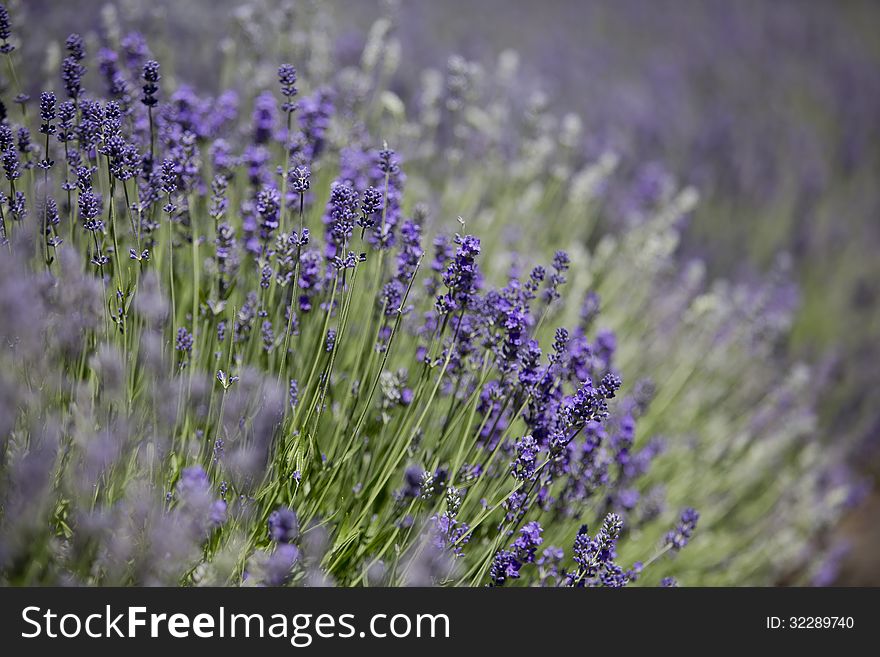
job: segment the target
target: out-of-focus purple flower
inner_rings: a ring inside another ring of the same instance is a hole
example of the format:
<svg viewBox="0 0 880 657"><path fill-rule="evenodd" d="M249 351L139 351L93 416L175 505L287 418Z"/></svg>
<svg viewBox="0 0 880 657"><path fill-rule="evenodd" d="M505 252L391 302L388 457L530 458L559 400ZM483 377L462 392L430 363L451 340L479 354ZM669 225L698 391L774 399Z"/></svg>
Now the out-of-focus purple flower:
<svg viewBox="0 0 880 657"><path fill-rule="evenodd" d="M297 515L292 509L281 507L271 513L268 519L268 530L270 539L276 543L285 544L291 543L296 540L299 534L299 527Z"/></svg>
<svg viewBox="0 0 880 657"><path fill-rule="evenodd" d="M299 551L296 546L289 544L282 544L276 546L275 550L269 556L264 566L264 584L268 586L282 586L289 582L292 575L292 571L299 557Z"/></svg>
<svg viewBox="0 0 880 657"><path fill-rule="evenodd" d="M227 507L223 500L214 498L211 489L210 480L204 469L200 466L191 466L182 471L175 490L182 511L196 537L202 538L207 532L225 522Z"/></svg>
<svg viewBox="0 0 880 657"><path fill-rule="evenodd" d="M331 328L332 329L328 329L325 341L325 351L329 353L335 349L337 334L336 330Z"/></svg>
<svg viewBox="0 0 880 657"><path fill-rule="evenodd" d="M331 118L334 112L334 107L331 94L328 90L318 90L314 95L304 98L299 104L299 120L302 137L302 144L293 147L302 151L301 156L307 164L314 163L323 152L326 144L325 135L329 127Z"/></svg>
<svg viewBox="0 0 880 657"><path fill-rule="evenodd" d="M308 312L312 309L311 298L318 291L321 280L321 254L314 250L308 250L303 253L301 257L301 263L298 283L298 287L302 292L298 300L299 308L304 312Z"/></svg>
<svg viewBox="0 0 880 657"><path fill-rule="evenodd" d="M221 297L225 297L228 290L230 288L238 267L238 246L234 229L226 223L219 223L215 240L215 255L218 271Z"/></svg>
<svg viewBox="0 0 880 657"><path fill-rule="evenodd" d="M288 402L291 408L295 408L299 401L299 387L298 383L296 379L290 379L288 390Z"/></svg>
<svg viewBox="0 0 880 657"><path fill-rule="evenodd" d="M403 223L400 234L401 238L397 262L396 272L390 281L383 287L379 299L383 311L386 316L393 316L399 313L406 314L410 312L412 307L402 307L406 290L415 273L424 251L421 246L421 230L418 224L413 221L408 220Z"/></svg>
<svg viewBox="0 0 880 657"><path fill-rule="evenodd" d="M421 494L421 488L423 469L416 466L408 466L404 472L404 483L401 489L396 492L397 499L409 499L418 498Z"/></svg>
<svg viewBox="0 0 880 657"><path fill-rule="evenodd" d="M274 98L270 92L264 92L256 97L252 116L253 128L253 140L255 144L260 145L266 144L272 139L276 126L277 119L276 112L276 103Z"/></svg>
<svg viewBox="0 0 880 657"><path fill-rule="evenodd" d="M267 319L263 321L261 328L261 336L263 344L263 348L265 352L270 352L274 347L275 337L272 325L272 322Z"/></svg>
<svg viewBox="0 0 880 657"><path fill-rule="evenodd" d="M150 59L150 50L144 37L140 32L133 31L124 35L120 41L121 50L124 56L125 65L134 76L141 75L144 64Z"/></svg>
<svg viewBox="0 0 880 657"><path fill-rule="evenodd" d="M118 67L118 54L108 48L101 48L98 52L99 71L104 79L107 91L111 97L118 99L127 110L131 100L128 90L128 82Z"/></svg>
<svg viewBox="0 0 880 657"><path fill-rule="evenodd" d="M852 546L850 542L846 540L838 540L824 556L810 583L813 586L824 587L834 585L840 574L841 566L844 560L852 550Z"/></svg>

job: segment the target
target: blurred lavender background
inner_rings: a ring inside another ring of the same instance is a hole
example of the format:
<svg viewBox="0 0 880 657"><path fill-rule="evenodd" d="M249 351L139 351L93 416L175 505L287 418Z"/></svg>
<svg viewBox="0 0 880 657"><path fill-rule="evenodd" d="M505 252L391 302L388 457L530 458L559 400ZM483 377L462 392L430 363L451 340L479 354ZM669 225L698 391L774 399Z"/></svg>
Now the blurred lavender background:
<svg viewBox="0 0 880 657"><path fill-rule="evenodd" d="M520 54L524 102L545 103L558 112L576 112L583 120L586 152L596 155L611 148L649 196L673 178L699 187L703 200L687 231L681 258L703 257L714 274L749 280L773 268L782 252L791 256L791 275L800 287L800 305L791 352L827 364L836 382L823 404L823 432L831 442L851 442L855 460L869 477L880 471L880 419L876 411L880 402L878 285L880 236L880 3L868 1L638 0L507 2L500 0L407 0L391 5L373 0L290 3L319 6L333 15L327 46L341 65L359 56L370 26L378 16L391 15L403 55L392 86L404 101L414 100L425 67L441 68L454 52L474 63L476 75L512 48ZM159 33L175 44L174 70L210 91L222 85L218 54L225 40L233 38L236 12L261 12L261 4L230 0L120 0L119 11L126 19L137 16L144 32ZM43 67L45 41L93 29L104 0L26 0L19 5L46 30L46 38L21 46L35 66ZM876 518L880 503L874 494L840 529L851 548L836 582L880 585L880 565L874 556L880 544Z"/></svg>

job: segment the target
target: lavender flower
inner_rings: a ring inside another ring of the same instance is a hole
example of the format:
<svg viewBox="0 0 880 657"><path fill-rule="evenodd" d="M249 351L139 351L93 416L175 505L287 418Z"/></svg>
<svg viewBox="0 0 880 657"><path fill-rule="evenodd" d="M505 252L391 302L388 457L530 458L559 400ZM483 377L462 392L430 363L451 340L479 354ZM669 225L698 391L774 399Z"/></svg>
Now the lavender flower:
<svg viewBox="0 0 880 657"><path fill-rule="evenodd" d="M6 121L0 124L0 152L4 152L11 149L14 149L14 137L12 129Z"/></svg>
<svg viewBox="0 0 880 657"><path fill-rule="evenodd" d="M227 507L226 502L221 499L215 499L211 491L210 481L206 472L201 466L192 466L183 470L177 483L176 492L184 517L194 535L200 538L204 537L206 533L225 522Z"/></svg>
<svg viewBox="0 0 880 657"><path fill-rule="evenodd" d="M72 141L75 137L74 130L74 123L76 116L76 104L71 100L61 102L58 106L58 116L59 122L57 128L57 137L60 143L64 143Z"/></svg>
<svg viewBox="0 0 880 657"><path fill-rule="evenodd" d="M329 329L327 332L325 342L325 351L329 353L333 351L335 347L337 334L335 329Z"/></svg>
<svg viewBox="0 0 880 657"><path fill-rule="evenodd" d="M290 170L288 173L288 181L291 191L297 194L304 194L310 189L310 178L311 174L310 170L307 166L299 165Z"/></svg>
<svg viewBox="0 0 880 657"><path fill-rule="evenodd" d="M141 74L144 64L150 57L150 50L144 37L141 33L132 31L124 35L120 41L120 45L124 56L126 67L132 72L137 75Z"/></svg>
<svg viewBox="0 0 880 657"><path fill-rule="evenodd" d="M79 215L83 223L84 228L92 233L103 232L104 228L104 222L100 218L102 211L102 200L100 196L95 194L89 189L79 194Z"/></svg>
<svg viewBox="0 0 880 657"><path fill-rule="evenodd" d="M291 543L296 540L299 534L299 526L297 517L294 511L287 508L280 507L271 513L268 520L268 529L271 540L280 544L286 544Z"/></svg>
<svg viewBox="0 0 880 657"><path fill-rule="evenodd" d="M281 106L282 111L289 114L296 110L296 103L292 100L297 94L296 82L297 77L295 68L289 64L282 64L278 70L278 77L282 95L286 98L285 102Z"/></svg>
<svg viewBox="0 0 880 657"><path fill-rule="evenodd" d="M670 546L673 550L678 551L687 545L692 536L699 518L699 513L692 508L687 508L681 514L678 524L666 534L665 543Z"/></svg>
<svg viewBox="0 0 880 657"><path fill-rule="evenodd" d="M51 123L56 117L56 97L54 93L50 92L43 92L40 97L40 116L41 120L40 133L47 135L54 134L55 126Z"/></svg>
<svg viewBox="0 0 880 657"><path fill-rule="evenodd" d="M82 90L82 78L86 71L84 66L74 56L68 56L62 61L61 68L61 79L68 97L75 101L79 98Z"/></svg>
<svg viewBox="0 0 880 657"><path fill-rule="evenodd" d="M151 108L155 107L158 103L158 99L157 95L159 90L158 83L161 79L159 62L153 60L149 60L143 64L142 74L143 84L142 88L143 92L141 101L146 107Z"/></svg>
<svg viewBox="0 0 880 657"><path fill-rule="evenodd" d="M326 143L326 133L330 124L330 120L334 113L334 107L331 95L327 90L318 90L314 95L303 99L299 106L299 122L302 135L302 144L294 147L300 149L303 160L308 163L314 163L324 151Z"/></svg>
<svg viewBox="0 0 880 657"><path fill-rule="evenodd" d="M443 276L443 281L447 289L445 294L438 297L436 304L437 311L441 314L451 313L459 309L467 309L479 286L479 270L475 260L480 252L480 239L470 235L462 237L456 235L456 243L458 247L453 261L449 266Z"/></svg>
<svg viewBox="0 0 880 657"><path fill-rule="evenodd" d="M279 225L280 197L277 189L270 187L263 187L258 194L256 208L259 215L260 238L264 245L267 245L272 238Z"/></svg>
<svg viewBox="0 0 880 657"><path fill-rule="evenodd" d="M423 254L421 243L421 229L415 222L405 221L401 229L401 242L397 262L396 272L393 278L383 287L380 300L385 316L392 316L399 313L406 314L410 311L412 307L403 307L403 298Z"/></svg>
<svg viewBox="0 0 880 657"><path fill-rule="evenodd" d="M548 280L546 289L544 291L544 299L548 304L560 297L558 288L567 281L565 274L569 268L570 262L569 256L563 251L557 251L554 257L552 265L553 271Z"/></svg>
<svg viewBox="0 0 880 657"><path fill-rule="evenodd" d="M11 21L8 11L4 5L0 3L0 41L3 41L0 45L0 53L7 54L11 53L16 48L8 41L11 37Z"/></svg>
<svg viewBox="0 0 880 657"><path fill-rule="evenodd" d="M82 62L85 58L85 44L83 39L78 33L72 33L67 38L65 42L65 46L70 56L77 62Z"/></svg>
<svg viewBox="0 0 880 657"><path fill-rule="evenodd" d="M176 163L171 158L165 158L162 162L161 169L160 188L167 198L167 202L163 208L166 213L172 214L177 210L177 206L172 202L172 196L178 189L178 172Z"/></svg>
<svg viewBox="0 0 880 657"><path fill-rule="evenodd" d="M538 447L537 443L532 436L526 436L516 443L516 452L517 456L511 468L511 473L514 479L521 481L528 481L533 480L536 474Z"/></svg>
<svg viewBox="0 0 880 657"><path fill-rule="evenodd" d="M253 140L256 145L263 145L269 142L273 136L276 126L276 104L272 94L268 92L264 92L256 97L252 116L253 126Z"/></svg>
<svg viewBox="0 0 880 657"><path fill-rule="evenodd" d="M263 344L263 350L268 353L274 348L275 337L271 321L267 320L264 320L261 329L261 336Z"/></svg>
<svg viewBox="0 0 880 657"><path fill-rule="evenodd" d="M542 534L544 530L537 521L531 521L520 530L520 534L511 546L517 557L517 560L524 564L534 563L537 549L543 542Z"/></svg>
<svg viewBox="0 0 880 657"><path fill-rule="evenodd" d="M327 207L327 212L324 220L328 230L328 256L332 257L337 252L337 248L345 244L350 240L357 215L358 199L358 193L352 186L338 180L333 184Z"/></svg>
<svg viewBox="0 0 880 657"><path fill-rule="evenodd" d="M299 557L299 552L296 546L288 544L283 544L277 546L268 558L264 567L264 583L268 586L282 586L288 583L292 575L292 571Z"/></svg>
<svg viewBox="0 0 880 657"><path fill-rule="evenodd" d="M296 379L290 379L288 390L288 402L291 408L295 408L299 401L299 387L298 383Z"/></svg>
<svg viewBox="0 0 880 657"><path fill-rule="evenodd" d="M375 157L374 169L371 173L372 184L383 191L383 204L382 223L378 224L370 236L370 242L378 249L388 249L394 246L396 239L394 230L400 222L401 216L401 207L405 177L400 167L399 161L394 151L385 146Z"/></svg>
<svg viewBox="0 0 880 657"><path fill-rule="evenodd" d="M106 148L106 154L110 160L110 171L114 178L122 182L132 179L136 175L140 161L140 155L136 146L125 141L123 137L119 135L114 135L107 141Z"/></svg>
<svg viewBox="0 0 880 657"><path fill-rule="evenodd" d="M11 214L14 221L19 222L23 221L27 214L26 198L24 193L20 191L16 191L8 200L9 208Z"/></svg>
<svg viewBox="0 0 880 657"><path fill-rule="evenodd" d="M118 67L118 57L117 53L107 48L101 48L98 53L99 69L104 79L107 90L111 97L118 99L124 107L128 107L131 100L128 88L128 82Z"/></svg>
<svg viewBox="0 0 880 657"><path fill-rule="evenodd" d="M2 164L7 180L12 181L16 180L21 177L21 172L18 154L14 148L8 148L3 151L2 156Z"/></svg>
<svg viewBox="0 0 880 657"><path fill-rule="evenodd" d="M56 200L49 196L46 200L45 214L47 227L55 227L60 223L60 219L58 211L58 206Z"/></svg>
<svg viewBox="0 0 880 657"><path fill-rule="evenodd" d="M183 327L178 328L175 345L175 349L180 352L189 353L191 352L194 342L193 336Z"/></svg>
<svg viewBox="0 0 880 657"><path fill-rule="evenodd" d="M502 550L495 554L489 570L489 575L492 586L503 586L507 581L519 578L522 565L513 552L506 550Z"/></svg>
<svg viewBox="0 0 880 657"><path fill-rule="evenodd" d="M361 201L361 208L360 216L357 220L357 225L364 229L371 228L377 224L376 215L381 213L383 200L381 192L370 185L364 192Z"/></svg>

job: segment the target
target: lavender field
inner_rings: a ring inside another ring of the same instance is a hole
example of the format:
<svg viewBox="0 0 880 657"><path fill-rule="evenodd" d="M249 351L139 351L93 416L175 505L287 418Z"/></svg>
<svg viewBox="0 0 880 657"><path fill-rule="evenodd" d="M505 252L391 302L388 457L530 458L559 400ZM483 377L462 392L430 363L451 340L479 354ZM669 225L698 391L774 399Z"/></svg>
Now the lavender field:
<svg viewBox="0 0 880 657"><path fill-rule="evenodd" d="M0 4L0 582L8 586L811 586L880 584L878 501L880 226L880 7L873 2L643 1L466 2L19 0Z"/></svg>

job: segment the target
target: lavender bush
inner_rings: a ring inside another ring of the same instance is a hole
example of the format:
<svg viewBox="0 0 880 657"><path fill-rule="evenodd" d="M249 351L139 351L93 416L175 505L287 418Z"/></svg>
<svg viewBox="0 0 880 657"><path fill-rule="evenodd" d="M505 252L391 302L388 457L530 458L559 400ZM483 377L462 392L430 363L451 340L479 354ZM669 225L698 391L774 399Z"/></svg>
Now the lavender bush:
<svg viewBox="0 0 880 657"><path fill-rule="evenodd" d="M217 70L223 89L208 95L176 77L172 46L146 37L108 8L93 34L40 45L50 63L44 76L17 57L22 42L42 39L38 28L0 11L0 39L11 82L4 91L0 143L4 178L0 267L0 571L4 584L621 586L743 584L808 581L822 562L822 538L853 494L842 453L816 442L815 405L826 385L824 372L781 356L797 299L783 260L768 280L749 286L711 280L701 262L678 259L676 250L699 193L670 181L651 188L616 171L621 158L610 151L594 156L580 148L583 126L575 115L559 118L523 95L514 59L505 58L489 73L454 57L442 73L427 73L417 98L405 102L389 83L402 55L389 18L375 22L355 63L335 65L321 34L326 18L319 9L304 11L288 33L293 11L284 3L235 13L237 41L227 43ZM639 216L620 231L605 231L608 196L627 201Z"/></svg>

